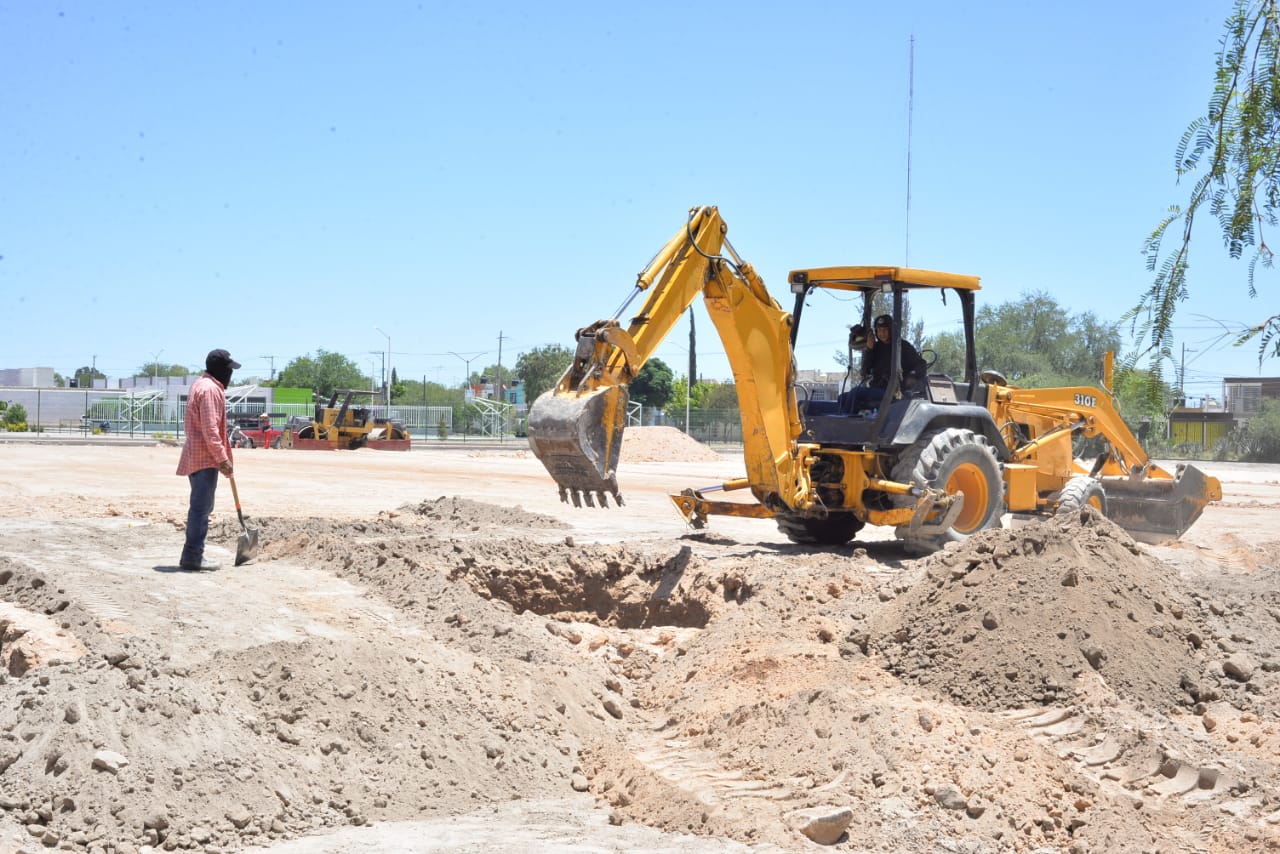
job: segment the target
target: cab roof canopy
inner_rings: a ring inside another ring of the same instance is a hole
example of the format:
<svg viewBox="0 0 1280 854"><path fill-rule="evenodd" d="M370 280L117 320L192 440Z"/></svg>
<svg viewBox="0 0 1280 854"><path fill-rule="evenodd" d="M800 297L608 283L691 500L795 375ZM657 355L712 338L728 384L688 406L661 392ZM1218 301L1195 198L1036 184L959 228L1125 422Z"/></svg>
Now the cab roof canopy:
<svg viewBox="0 0 1280 854"><path fill-rule="evenodd" d="M879 266L840 266L792 270L788 278L793 293L799 293L807 287L817 287L854 291L878 290L887 286L899 286L906 289L921 288L948 288L971 291L980 290L979 277L903 267Z"/></svg>

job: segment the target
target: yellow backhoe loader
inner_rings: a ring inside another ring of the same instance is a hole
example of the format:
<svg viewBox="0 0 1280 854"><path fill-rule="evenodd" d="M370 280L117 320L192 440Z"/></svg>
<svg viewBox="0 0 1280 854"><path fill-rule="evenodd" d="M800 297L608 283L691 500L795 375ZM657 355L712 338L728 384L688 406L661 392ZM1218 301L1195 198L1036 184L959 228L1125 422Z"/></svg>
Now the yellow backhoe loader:
<svg viewBox="0 0 1280 854"><path fill-rule="evenodd" d="M728 354L740 404L746 474L728 482L671 496L690 524L702 528L710 515L769 518L795 543L831 545L850 541L866 524L891 526L912 551L928 551L999 524L1003 514L1046 515L1091 505L1141 539L1152 541L1180 536L1221 493L1220 482L1189 465L1172 474L1152 463L1115 408L1108 391L1094 387L1023 389L1007 384L998 372L977 370L974 335L976 277L900 267L857 266L798 269L788 274L795 307L788 313L769 294L757 272L740 258L726 238L727 228L716 207L698 207L638 277L633 293L615 315L577 331L575 359L555 387L536 400L528 418L529 445L559 486L562 500L606 507L609 496L622 503L616 476L630 383L694 299L700 294ZM879 293L892 302L892 365L880 406L868 411L846 412L838 401L808 401L796 381L793 353L807 297L819 288L861 295L861 326L872 328L872 299ZM957 378L934 373L904 376L900 361L904 297L919 291L956 295L966 337L964 376ZM1106 449L1090 466L1078 462L1073 452L1074 437L1100 437ZM707 494L748 488L755 501L712 500ZM624 328L618 319L640 293L646 296L638 312Z"/></svg>
<svg viewBox="0 0 1280 854"><path fill-rule="evenodd" d="M355 397L378 395L378 391L358 390L335 390L326 406L316 406L314 419L308 423L304 418L301 424L289 423L280 438L280 448L326 450L369 448L377 450L409 451L412 441L403 424L392 419L373 417L368 407L352 406Z"/></svg>

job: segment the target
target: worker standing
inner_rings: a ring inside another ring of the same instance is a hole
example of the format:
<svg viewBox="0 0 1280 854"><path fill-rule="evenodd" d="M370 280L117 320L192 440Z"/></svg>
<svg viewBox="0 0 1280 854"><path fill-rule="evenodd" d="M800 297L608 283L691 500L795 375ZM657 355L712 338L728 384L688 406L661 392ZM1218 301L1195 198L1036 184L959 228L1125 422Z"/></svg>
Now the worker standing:
<svg viewBox="0 0 1280 854"><path fill-rule="evenodd" d="M227 429L225 391L230 382L233 370L241 367L224 348L209 351L206 360L206 372L190 387L184 421L187 436L180 458L176 474L187 476L190 483L190 498L186 529L186 538L179 565L184 570L216 570L220 566L204 558L205 543L214 502L219 472L227 477L233 476L233 457Z"/></svg>

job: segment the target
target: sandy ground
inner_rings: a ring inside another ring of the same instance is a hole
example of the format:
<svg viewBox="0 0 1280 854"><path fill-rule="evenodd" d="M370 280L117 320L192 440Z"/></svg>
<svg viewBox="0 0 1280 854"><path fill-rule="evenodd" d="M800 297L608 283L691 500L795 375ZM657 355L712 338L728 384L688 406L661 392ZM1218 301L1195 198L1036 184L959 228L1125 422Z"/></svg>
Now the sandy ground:
<svg viewBox="0 0 1280 854"><path fill-rule="evenodd" d="M264 545L253 563L232 567L238 527L229 489L220 488L208 556L225 564L217 573L178 572L186 496L174 446L0 441L0 850L361 852L370 851L810 851L1238 851L1280 848L1280 593L1280 466L1204 465L1226 493L1179 543L1142 547L1093 514L990 532L920 560L872 528L847 547L810 551L793 546L767 521L714 519L708 532L689 532L665 495L739 475L742 462L658 432L629 434L619 478L627 505L606 510L565 507L539 463L518 442L476 450L423 446L409 453L239 451L236 472L245 511Z"/></svg>

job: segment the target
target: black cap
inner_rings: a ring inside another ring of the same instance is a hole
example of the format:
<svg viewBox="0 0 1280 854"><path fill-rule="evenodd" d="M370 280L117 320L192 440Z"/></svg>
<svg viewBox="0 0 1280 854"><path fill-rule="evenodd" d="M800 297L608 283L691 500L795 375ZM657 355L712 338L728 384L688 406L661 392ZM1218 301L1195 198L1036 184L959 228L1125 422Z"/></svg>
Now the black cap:
<svg viewBox="0 0 1280 854"><path fill-rule="evenodd" d="M874 326L878 328L887 327L892 327L892 317L887 314L882 314L875 319Z"/></svg>
<svg viewBox="0 0 1280 854"><path fill-rule="evenodd" d="M241 364L233 360L229 352L224 349L216 349L209 352L206 358L206 369L211 371L221 367L227 367L233 370L241 368Z"/></svg>

